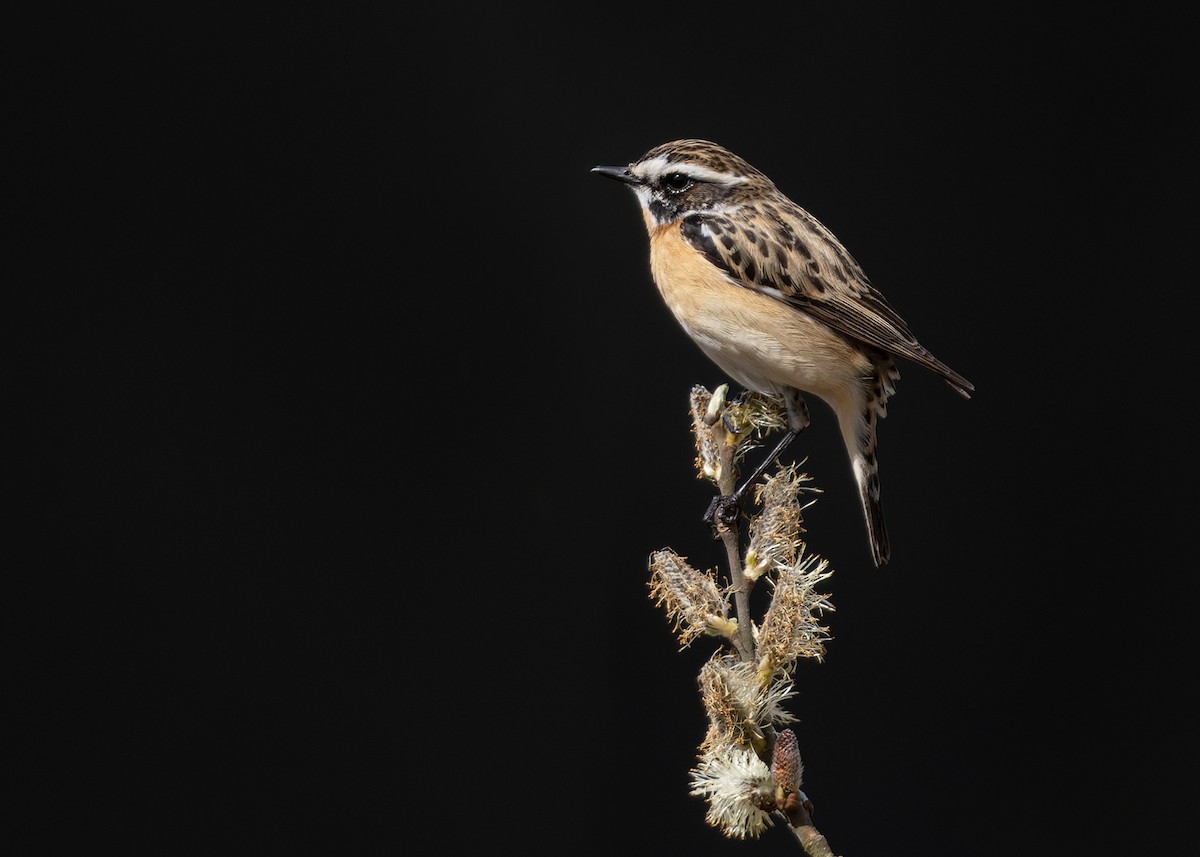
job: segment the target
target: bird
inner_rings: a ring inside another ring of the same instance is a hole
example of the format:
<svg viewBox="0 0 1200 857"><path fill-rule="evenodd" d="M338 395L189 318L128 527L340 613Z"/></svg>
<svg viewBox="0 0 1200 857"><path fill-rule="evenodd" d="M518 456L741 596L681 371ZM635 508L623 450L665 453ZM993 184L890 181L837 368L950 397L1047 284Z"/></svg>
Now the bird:
<svg viewBox="0 0 1200 857"><path fill-rule="evenodd" d="M743 388L771 398L786 409L788 431L769 460L811 423L806 393L826 403L836 417L861 502L872 560L877 568L891 560L891 548L881 502L877 454L877 429L899 377L897 357L936 373L960 396L970 399L975 386L925 348L839 240L819 220L783 193L768 176L735 153L709 140L688 137L656 145L627 166L596 166L590 171L626 185L637 196L649 240L651 277L665 304L684 331L713 363Z"/></svg>

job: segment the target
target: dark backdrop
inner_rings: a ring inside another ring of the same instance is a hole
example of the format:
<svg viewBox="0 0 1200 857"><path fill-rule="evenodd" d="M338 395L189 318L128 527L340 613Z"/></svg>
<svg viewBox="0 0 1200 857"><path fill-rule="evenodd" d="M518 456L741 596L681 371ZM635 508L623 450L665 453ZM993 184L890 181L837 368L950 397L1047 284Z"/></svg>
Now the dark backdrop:
<svg viewBox="0 0 1200 857"><path fill-rule="evenodd" d="M588 173L676 137L705 136L741 153L840 237L926 346L977 385L970 402L908 363L880 435L881 480L895 559L873 569L849 470L830 411L814 401L812 426L789 450L824 492L807 515L809 546L834 567L827 660L799 665L794 711L816 823L839 853L997 854L1071 852L1118 834L1170 844L1164 826L1182 804L1167 776L1185 740L1177 691L1189 675L1177 540L1190 530L1190 449L1179 439L1193 383L1167 325L1187 321L1189 282L1173 248L1180 137L1175 40L1143 20L998 9L588 10L572 13L457 9L432 19L364 4L325 12L290 10L101 15L56 21L18 75L20 106L37 112L15 135L39 164L14 248L31 262L9 346L15 422L35 440L11 461L24 481L13 529L35 547L21 567L41 585L23 615L40 634L19 637L16 708L39 733L25 795L40 838L84 825L94 841L162 854L372 854L404 850L660 850L747 855L799 853L780 829L741 843L710 829L687 781L705 726L694 677L712 649L703 640L682 652L646 591L648 554L668 545L706 568L723 560L701 517L711 491L693 475L687 391L726 381L675 325L649 280L646 238L631 194Z"/></svg>

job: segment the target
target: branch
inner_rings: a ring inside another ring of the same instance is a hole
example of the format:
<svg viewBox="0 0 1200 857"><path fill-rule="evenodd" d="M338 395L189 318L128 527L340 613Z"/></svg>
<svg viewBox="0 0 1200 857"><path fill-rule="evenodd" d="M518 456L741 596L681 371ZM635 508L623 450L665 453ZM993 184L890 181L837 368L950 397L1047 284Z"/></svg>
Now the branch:
<svg viewBox="0 0 1200 857"><path fill-rule="evenodd" d="M714 515L716 529L725 547L735 603L735 609L738 619L738 636L735 642L742 661L753 662L754 656L753 634L750 620L750 591L753 584L745 575L741 559L739 540L739 522L736 517L731 525L723 521L721 515ZM722 421L718 421L713 427L721 447L719 457L721 465L717 484L722 497L732 497L736 490L736 469L737 446L729 437Z"/></svg>
<svg viewBox="0 0 1200 857"><path fill-rule="evenodd" d="M698 682L709 723L692 776L692 793L708 800L707 821L732 838L756 837L777 817L785 821L808 857L835 857L823 835L811 824L812 804L800 789L803 769L795 733L783 726L797 719L781 705L793 692L794 664L801 658L822 660L829 631L819 621L834 606L815 587L832 575L825 560L807 553L799 495L810 479L791 466L778 468L775 458L784 443L750 477L757 481L768 463L779 469L758 485L744 486L741 493L752 494L759 511L749 517L748 544L742 548L743 503L736 486L739 459L769 431L789 428L779 404L751 394L726 404L724 386L712 394L700 386L692 389L691 409L699 475L713 483L719 492L705 517L725 547L729 583L723 587L713 571L701 572L672 550L656 550L651 557L651 597L665 607L683 648L703 636L723 638L729 648L717 650L701 670ZM761 578L771 585L771 602L758 624L751 614L751 593Z"/></svg>
<svg viewBox="0 0 1200 857"><path fill-rule="evenodd" d="M809 857L836 857L824 836L814 827L810 825L804 825L790 828L795 835L801 846Z"/></svg>

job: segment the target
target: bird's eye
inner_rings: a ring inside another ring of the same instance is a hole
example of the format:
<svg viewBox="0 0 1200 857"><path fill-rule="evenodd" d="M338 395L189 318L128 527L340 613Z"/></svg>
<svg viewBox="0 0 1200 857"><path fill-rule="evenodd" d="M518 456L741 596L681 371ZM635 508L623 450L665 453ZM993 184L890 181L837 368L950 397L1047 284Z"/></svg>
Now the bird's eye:
<svg viewBox="0 0 1200 857"><path fill-rule="evenodd" d="M664 177L663 182L667 189L673 192L680 192L688 188L693 184L692 180L688 175L678 172L668 174Z"/></svg>

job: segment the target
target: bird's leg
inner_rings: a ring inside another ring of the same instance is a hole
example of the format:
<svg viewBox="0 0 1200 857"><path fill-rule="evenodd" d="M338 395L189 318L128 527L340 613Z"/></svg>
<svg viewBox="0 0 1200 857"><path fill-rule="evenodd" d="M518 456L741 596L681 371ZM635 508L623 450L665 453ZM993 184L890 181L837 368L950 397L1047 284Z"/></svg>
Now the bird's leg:
<svg viewBox="0 0 1200 857"><path fill-rule="evenodd" d="M703 519L717 530L719 524L726 526L732 526L738 517L743 496L747 488L756 482L771 465L775 462L786 447L798 434L794 431L788 431L772 451L758 466L749 478L731 495L719 495L715 497L706 511Z"/></svg>
<svg viewBox="0 0 1200 857"><path fill-rule="evenodd" d="M781 439L774 449L758 466L755 470L734 493L733 498L734 502L739 504L744 493L748 487L756 483L769 467L776 462L783 451L798 434L794 431L788 431Z"/></svg>
<svg viewBox="0 0 1200 857"><path fill-rule="evenodd" d="M743 496L747 488L755 483L771 465L775 463L784 450L790 443L810 422L810 415L805 401L799 391L789 389L784 397L788 415L789 430L779 442L774 449L732 495L719 495L712 500L702 519L707 522L716 530L719 525L732 526L738 517Z"/></svg>

